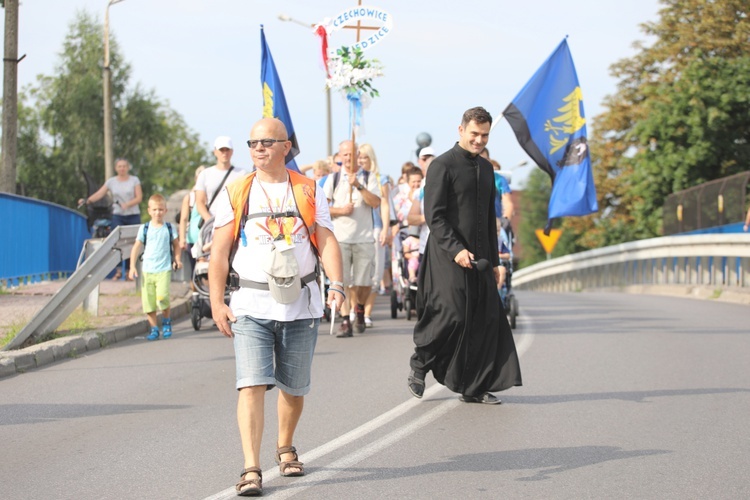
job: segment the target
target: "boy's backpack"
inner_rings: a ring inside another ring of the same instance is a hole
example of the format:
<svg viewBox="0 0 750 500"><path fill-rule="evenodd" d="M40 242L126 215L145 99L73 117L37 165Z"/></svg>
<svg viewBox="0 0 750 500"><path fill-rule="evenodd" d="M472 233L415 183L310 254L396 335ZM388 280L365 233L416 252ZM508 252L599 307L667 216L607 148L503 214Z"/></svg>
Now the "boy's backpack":
<svg viewBox="0 0 750 500"><path fill-rule="evenodd" d="M171 262L175 263L174 262L173 236L172 225L168 222L164 222L168 230L169 236L169 245ZM147 236L150 222L144 223L144 228L143 235L144 239L143 243L144 249L145 254L145 249L147 242ZM142 262L143 258L143 254L142 252L139 258Z"/></svg>

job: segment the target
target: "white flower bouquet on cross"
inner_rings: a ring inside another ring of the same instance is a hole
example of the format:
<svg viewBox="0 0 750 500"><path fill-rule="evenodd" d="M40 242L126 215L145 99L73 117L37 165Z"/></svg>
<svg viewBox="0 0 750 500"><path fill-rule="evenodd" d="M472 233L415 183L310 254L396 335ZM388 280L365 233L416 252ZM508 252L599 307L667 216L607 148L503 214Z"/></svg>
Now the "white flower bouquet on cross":
<svg viewBox="0 0 750 500"><path fill-rule="evenodd" d="M364 59L362 50L344 46L336 50L336 55L329 58L328 64L329 76L326 80L326 87L335 90L341 90L347 97L353 94L368 95L372 98L379 96L379 92L372 85L372 79L383 75L383 65L376 59Z"/></svg>

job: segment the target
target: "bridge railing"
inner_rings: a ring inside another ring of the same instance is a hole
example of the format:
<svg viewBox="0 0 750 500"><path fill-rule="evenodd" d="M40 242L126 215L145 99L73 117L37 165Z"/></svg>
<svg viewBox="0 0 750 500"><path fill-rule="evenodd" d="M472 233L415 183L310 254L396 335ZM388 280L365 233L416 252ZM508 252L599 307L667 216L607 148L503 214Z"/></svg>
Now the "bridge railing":
<svg viewBox="0 0 750 500"><path fill-rule="evenodd" d="M0 193L0 212L3 216L3 228L4 240L0 246L0 287L10 287L25 283L66 277L75 270L80 250L84 241L90 237L86 222L86 218L74 210L52 203L6 193Z"/></svg>
<svg viewBox="0 0 750 500"><path fill-rule="evenodd" d="M517 289L556 292L578 291L586 289L635 285L709 285L725 288L741 288L750 289L750 233L738 234L712 234L662 237L631 242L574 254L539 263L517 271L513 275L513 287Z"/></svg>

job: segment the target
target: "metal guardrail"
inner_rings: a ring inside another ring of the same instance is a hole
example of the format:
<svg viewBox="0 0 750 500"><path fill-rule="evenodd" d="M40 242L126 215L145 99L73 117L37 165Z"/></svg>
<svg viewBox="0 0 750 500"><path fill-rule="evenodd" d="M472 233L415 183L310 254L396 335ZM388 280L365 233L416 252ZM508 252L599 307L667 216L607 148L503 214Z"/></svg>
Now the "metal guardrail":
<svg viewBox="0 0 750 500"><path fill-rule="evenodd" d="M539 263L515 272L513 276L513 285L515 289L556 292L579 291L584 289L654 284L697 285L711 285L719 287L750 288L750 234L706 234L700 235L662 237L631 242L574 254Z"/></svg>
<svg viewBox="0 0 750 500"><path fill-rule="evenodd" d="M99 283L123 260L129 258L138 230L138 225L116 227L106 239L86 240L77 269L65 284L34 317L2 350L9 350L19 348L30 338L41 338L57 329L68 316L85 300L89 301L89 308L97 306Z"/></svg>

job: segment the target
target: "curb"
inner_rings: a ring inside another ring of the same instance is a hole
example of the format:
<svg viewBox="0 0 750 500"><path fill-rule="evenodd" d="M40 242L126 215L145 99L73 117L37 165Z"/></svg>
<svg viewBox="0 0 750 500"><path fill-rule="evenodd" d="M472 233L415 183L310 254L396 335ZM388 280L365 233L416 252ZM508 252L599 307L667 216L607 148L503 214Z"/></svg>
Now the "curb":
<svg viewBox="0 0 750 500"><path fill-rule="evenodd" d="M0 352L0 378L22 373L55 362L78 357L82 354L95 351L115 343L124 341L148 332L149 328L147 319L135 319L118 326L55 339L22 349ZM176 320L189 315L191 308L191 299L189 298L179 299L171 306L171 317Z"/></svg>

